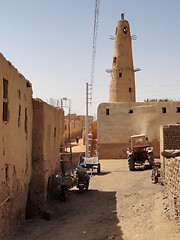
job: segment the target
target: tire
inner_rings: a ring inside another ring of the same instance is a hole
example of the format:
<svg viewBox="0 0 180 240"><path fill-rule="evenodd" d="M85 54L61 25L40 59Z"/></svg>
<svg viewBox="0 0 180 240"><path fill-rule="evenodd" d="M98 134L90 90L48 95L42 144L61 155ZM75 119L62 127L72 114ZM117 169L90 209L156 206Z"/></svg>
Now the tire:
<svg viewBox="0 0 180 240"><path fill-rule="evenodd" d="M86 184L86 185L85 189L88 190L89 186L89 179Z"/></svg>
<svg viewBox="0 0 180 240"><path fill-rule="evenodd" d="M68 189L64 188L63 188L61 192L61 198L63 202L66 202L68 198L69 194Z"/></svg>
<svg viewBox="0 0 180 240"><path fill-rule="evenodd" d="M84 188L85 187L79 187L79 193L82 193Z"/></svg>
<svg viewBox="0 0 180 240"><path fill-rule="evenodd" d="M149 153L148 159L150 168L152 168L154 165L154 156L152 152L150 155Z"/></svg>
<svg viewBox="0 0 180 240"><path fill-rule="evenodd" d="M135 169L135 163L133 159L133 156L129 156L128 158L129 170L132 171Z"/></svg>
<svg viewBox="0 0 180 240"><path fill-rule="evenodd" d="M101 167L99 162L98 164L97 173L99 174L101 171Z"/></svg>

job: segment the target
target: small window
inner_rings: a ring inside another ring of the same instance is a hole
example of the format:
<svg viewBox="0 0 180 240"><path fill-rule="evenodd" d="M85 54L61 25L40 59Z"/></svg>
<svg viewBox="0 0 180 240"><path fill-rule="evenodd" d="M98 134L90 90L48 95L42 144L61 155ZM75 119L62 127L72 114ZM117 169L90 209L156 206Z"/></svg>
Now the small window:
<svg viewBox="0 0 180 240"><path fill-rule="evenodd" d="M28 81L26 81L26 86L27 88L31 87L31 83Z"/></svg>
<svg viewBox="0 0 180 240"><path fill-rule="evenodd" d="M56 137L56 126L54 129L54 137Z"/></svg>
<svg viewBox="0 0 180 240"><path fill-rule="evenodd" d="M21 90L18 90L18 96L20 100L21 98Z"/></svg>
<svg viewBox="0 0 180 240"><path fill-rule="evenodd" d="M120 71L119 76L120 77L122 77L122 73Z"/></svg>
<svg viewBox="0 0 180 240"><path fill-rule="evenodd" d="M6 121L7 123L8 119L8 103L7 102L3 102L3 121Z"/></svg>
<svg viewBox="0 0 180 240"><path fill-rule="evenodd" d="M27 133L28 132L27 125L27 119L28 121L27 112L27 108L25 108L25 132Z"/></svg>
<svg viewBox="0 0 180 240"><path fill-rule="evenodd" d="M116 63L117 58L115 56L113 59L113 63Z"/></svg>
<svg viewBox="0 0 180 240"><path fill-rule="evenodd" d="M18 120L18 127L20 127L20 123L21 111L21 105L19 105Z"/></svg>
<svg viewBox="0 0 180 240"><path fill-rule="evenodd" d="M129 92L132 92L132 90L133 89L129 88Z"/></svg>
<svg viewBox="0 0 180 240"><path fill-rule="evenodd" d="M106 115L111 115L109 113L109 109L106 109Z"/></svg>
<svg viewBox="0 0 180 240"><path fill-rule="evenodd" d="M127 34L127 28L125 26L123 30L124 34Z"/></svg>
<svg viewBox="0 0 180 240"><path fill-rule="evenodd" d="M67 125L65 125L65 131L67 129Z"/></svg>
<svg viewBox="0 0 180 240"><path fill-rule="evenodd" d="M8 180L9 176L9 172L8 165L5 165L5 179Z"/></svg>
<svg viewBox="0 0 180 240"><path fill-rule="evenodd" d="M162 113L166 113L166 108L164 107L162 107Z"/></svg>
<svg viewBox="0 0 180 240"><path fill-rule="evenodd" d="M3 98L6 99L8 98L8 81L5 79L3 79Z"/></svg>
<svg viewBox="0 0 180 240"><path fill-rule="evenodd" d="M130 111L129 109L129 113L133 113L133 112L132 108Z"/></svg>
<svg viewBox="0 0 180 240"><path fill-rule="evenodd" d="M177 113L180 113L180 107L177 107Z"/></svg>

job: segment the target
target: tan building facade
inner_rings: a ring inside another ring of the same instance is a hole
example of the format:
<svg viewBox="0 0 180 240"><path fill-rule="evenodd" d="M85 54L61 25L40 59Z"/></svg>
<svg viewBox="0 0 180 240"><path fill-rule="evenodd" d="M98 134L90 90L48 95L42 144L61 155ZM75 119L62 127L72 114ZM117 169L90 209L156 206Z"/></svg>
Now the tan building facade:
<svg viewBox="0 0 180 240"><path fill-rule="evenodd" d="M121 20L117 22L115 37L114 42L114 46L113 59L111 76L110 89L110 93L109 102L135 102L135 83L134 72L133 61L132 52L131 39L130 28L129 24L127 20L124 20L124 14L121 15Z"/></svg>
<svg viewBox="0 0 180 240"><path fill-rule="evenodd" d="M99 105L98 110L98 118L97 122L98 134L98 150L100 158L125 158L126 154L124 150L128 147L129 137L132 135L143 134L147 134L152 145L153 145L155 157L160 157L160 126L168 124L176 124L180 122L180 102L145 102L139 103L103 103Z"/></svg>
<svg viewBox="0 0 180 240"><path fill-rule="evenodd" d="M71 138L75 138L77 137L82 138L83 136L83 129L85 128L86 120L84 115L81 115L71 114L69 119L69 115L65 116L65 123L64 127L65 133L65 137L66 139L69 138L69 121L70 123L70 136ZM89 116L89 127L93 121L93 116Z"/></svg>
<svg viewBox="0 0 180 240"><path fill-rule="evenodd" d="M1 100L0 109L0 236L11 230L16 223L16 221L25 218L25 211L31 171L32 147L32 118L33 114L32 103L32 88L30 83L13 67L11 63L4 58L2 54L0 54L0 96Z"/></svg>

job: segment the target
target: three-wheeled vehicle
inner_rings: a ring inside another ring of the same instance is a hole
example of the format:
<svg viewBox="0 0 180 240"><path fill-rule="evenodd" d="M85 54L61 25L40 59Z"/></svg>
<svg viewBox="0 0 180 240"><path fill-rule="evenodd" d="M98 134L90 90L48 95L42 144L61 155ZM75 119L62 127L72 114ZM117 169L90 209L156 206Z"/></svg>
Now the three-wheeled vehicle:
<svg viewBox="0 0 180 240"><path fill-rule="evenodd" d="M80 157L80 163L84 162L86 166L87 171L88 170L92 170L93 171L95 169L97 169L97 173L100 173L101 171L101 167L100 165L98 156L96 157Z"/></svg>

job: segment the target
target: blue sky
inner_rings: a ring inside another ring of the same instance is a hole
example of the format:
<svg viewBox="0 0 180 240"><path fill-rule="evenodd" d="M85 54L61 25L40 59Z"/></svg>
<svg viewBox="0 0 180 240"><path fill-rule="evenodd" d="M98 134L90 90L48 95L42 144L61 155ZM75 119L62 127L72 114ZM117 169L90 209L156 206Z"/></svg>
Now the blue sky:
<svg viewBox="0 0 180 240"><path fill-rule="evenodd" d="M1 11L0 18L0 31L1 35L0 42L0 52L33 84L33 96L41 98L45 100L50 98L59 99L66 97L72 99L72 113L85 114L85 83L90 81L94 16L95 0L33 0L29 1L25 0L0 0L0 7ZM125 19L129 20L131 31L131 35L137 35L137 40L133 42L133 50L134 66L143 69L135 75L137 101L142 101L147 98L167 98L179 100L180 94L179 74L180 52L180 47L179 43L180 39L180 0L174 0L101 0L100 7L99 24L95 70L95 76L92 107L89 110L92 115L96 114L98 104L102 102L108 102L109 96L110 75L104 71L108 68L111 68L114 44L112 40L109 39L109 35L114 35L116 24L120 17L123 10L125 13Z"/></svg>

